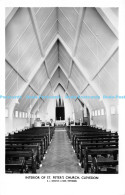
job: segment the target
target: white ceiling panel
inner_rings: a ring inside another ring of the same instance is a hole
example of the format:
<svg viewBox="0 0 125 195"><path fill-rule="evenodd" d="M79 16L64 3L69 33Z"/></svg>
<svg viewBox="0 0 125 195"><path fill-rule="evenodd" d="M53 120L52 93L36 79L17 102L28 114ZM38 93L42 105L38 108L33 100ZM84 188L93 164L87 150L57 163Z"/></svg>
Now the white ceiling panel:
<svg viewBox="0 0 125 195"><path fill-rule="evenodd" d="M37 13L37 12L41 9L38 7L37 7L33 8L33 9L35 13L36 15Z"/></svg>
<svg viewBox="0 0 125 195"><path fill-rule="evenodd" d="M14 73L13 72L11 76L10 74L10 77L8 77L5 83L5 92L6 90L5 95L8 96L15 96L16 95L17 96L21 94L18 94L18 90L24 85L25 85L25 83L20 77L16 78L15 77ZM6 99L6 106L9 106L12 101L12 99ZM13 74L13 79L12 77Z"/></svg>
<svg viewBox="0 0 125 195"><path fill-rule="evenodd" d="M103 60L107 52L104 48L100 41L98 40L98 36L95 36L90 29L85 23L82 23L82 25L81 36L83 40L88 47L95 55L100 61L100 63L102 59Z"/></svg>
<svg viewBox="0 0 125 195"><path fill-rule="evenodd" d="M93 109L103 108L104 106L102 101L98 99L92 98L87 98L85 99L91 107ZM88 96L93 97L91 96L95 97L99 95L94 91L90 85L84 90L84 92L80 95L84 96L86 96L90 97Z"/></svg>
<svg viewBox="0 0 125 195"><path fill-rule="evenodd" d="M42 27L41 25L40 32L41 40L43 41L46 36L46 35L52 28L54 24L57 20L56 13L56 9L54 9L51 13L49 17L48 17L46 21L43 25Z"/></svg>
<svg viewBox="0 0 125 195"><path fill-rule="evenodd" d="M51 79L51 84L53 88L57 82L57 81L59 78L59 68L58 68L53 75Z"/></svg>
<svg viewBox="0 0 125 195"><path fill-rule="evenodd" d="M79 14L80 8L81 7L74 7L74 9L77 13L78 14Z"/></svg>
<svg viewBox="0 0 125 195"><path fill-rule="evenodd" d="M48 69L48 73L50 76L57 65L58 63L58 53L56 53L53 57L52 61L48 63L47 64Z"/></svg>
<svg viewBox="0 0 125 195"><path fill-rule="evenodd" d="M103 95L110 96L114 96L114 95L118 94L118 86L114 83L112 82L110 77L108 77L105 71L106 70L102 71L100 75L99 75L94 79L93 83L95 83L102 92Z"/></svg>
<svg viewBox="0 0 125 195"><path fill-rule="evenodd" d="M46 71L45 65L43 64L42 64L39 70L36 74L32 81L31 82L31 86L33 86L39 93L42 87L45 83L46 80L47 82L48 77Z"/></svg>
<svg viewBox="0 0 125 195"><path fill-rule="evenodd" d="M65 30L70 36L73 40L75 38L75 34L76 30L75 29L68 19L67 17L66 19L66 15L64 15L63 11L60 9L59 8L58 15L58 20L59 22Z"/></svg>
<svg viewBox="0 0 125 195"><path fill-rule="evenodd" d="M87 70L88 74L90 77L97 71L100 64L97 58L88 47L85 43L81 37L80 36L79 42L77 48L76 56L77 56L79 60L83 67Z"/></svg>
<svg viewBox="0 0 125 195"><path fill-rule="evenodd" d="M51 75L54 69L58 63L58 48L56 43L53 48L49 54L46 59L46 63L49 76L50 75Z"/></svg>
<svg viewBox="0 0 125 195"><path fill-rule="evenodd" d="M119 65L117 61L118 60L117 58L114 62L115 57L116 59L117 57L118 56L114 56L118 54L114 54L114 55L108 62L105 67L106 73L107 73L107 77L110 77L114 84L115 82L115 86L119 87L118 86L119 82Z"/></svg>
<svg viewBox="0 0 125 195"><path fill-rule="evenodd" d="M25 32L27 28L31 22L29 14L27 8L19 8L14 16L7 26L6 29L5 33L6 43L6 53L8 53L20 38ZM29 36L31 36L30 33Z"/></svg>
<svg viewBox="0 0 125 195"><path fill-rule="evenodd" d="M27 111L30 107L31 104L31 107L34 101L34 99L33 98L29 99L25 97L28 96L36 96L37 94L29 87L27 87L23 94L21 99L19 99L19 104L16 105L15 109L22 111Z"/></svg>
<svg viewBox="0 0 125 195"><path fill-rule="evenodd" d="M60 78L66 90L67 86L68 80L66 76L63 72L64 71L60 70Z"/></svg>
<svg viewBox="0 0 125 195"><path fill-rule="evenodd" d="M44 7L46 8L42 8L38 9L39 8L35 9L34 7L35 14L36 12L36 18L39 28L41 28L49 17L54 9L55 8Z"/></svg>
<svg viewBox="0 0 125 195"><path fill-rule="evenodd" d="M70 82L68 85L68 92L69 92L71 96L78 96L78 94Z"/></svg>
<svg viewBox="0 0 125 195"><path fill-rule="evenodd" d="M11 67L6 61L5 63L5 80L7 78L13 69Z"/></svg>
<svg viewBox="0 0 125 195"><path fill-rule="evenodd" d="M55 22L49 32L48 31L42 43L44 51L46 51L49 46L57 34L57 22Z"/></svg>
<svg viewBox="0 0 125 195"><path fill-rule="evenodd" d="M19 77L21 76L18 76L16 72L12 69L12 70L8 76L5 81L5 87L6 95L9 95L11 93L11 89L13 86L14 84L16 86L15 89L16 94L19 88L20 89L25 82Z"/></svg>
<svg viewBox="0 0 125 195"><path fill-rule="evenodd" d="M109 50L115 42L116 40L117 39L108 26L101 17L97 11L96 8L87 8L86 11L84 19L84 21L89 27L93 33L97 36L99 40L106 49Z"/></svg>
<svg viewBox="0 0 125 195"><path fill-rule="evenodd" d="M41 107L44 102L42 99L39 99L34 105L31 111L31 112L36 113L37 110Z"/></svg>
<svg viewBox="0 0 125 195"><path fill-rule="evenodd" d="M73 66L71 74L71 79L75 84L77 87L77 88L80 92L86 87L87 83L86 79L84 77L80 71L78 69L76 65L76 64L73 63Z"/></svg>
<svg viewBox="0 0 125 195"><path fill-rule="evenodd" d="M52 60L54 54L55 56L55 53L58 53L58 45L59 44L55 43L52 49L49 53L46 59L46 62L48 62Z"/></svg>
<svg viewBox="0 0 125 195"><path fill-rule="evenodd" d="M69 34L67 32L58 21L58 30L59 34L63 40L64 40L68 47L72 50L73 48L73 41Z"/></svg>
<svg viewBox="0 0 125 195"><path fill-rule="evenodd" d="M61 7L59 8L62 12L64 16L65 14L66 19L67 18L74 28L75 29L76 29L78 20L78 14L74 8L68 7L69 8L63 7L65 8Z"/></svg>
<svg viewBox="0 0 125 195"><path fill-rule="evenodd" d="M66 72L68 74L69 74L71 62L71 58L67 52L61 44L59 44L59 62Z"/></svg>
<svg viewBox="0 0 125 195"><path fill-rule="evenodd" d="M42 93L41 96L46 96L50 93L51 89L51 86L49 82L46 87Z"/></svg>
<svg viewBox="0 0 125 195"><path fill-rule="evenodd" d="M35 37L35 36L32 25L30 24L21 37L16 42L9 52L8 55L14 65L17 63L20 58L24 55L27 50L28 46L29 48L31 43L32 45L33 40Z"/></svg>

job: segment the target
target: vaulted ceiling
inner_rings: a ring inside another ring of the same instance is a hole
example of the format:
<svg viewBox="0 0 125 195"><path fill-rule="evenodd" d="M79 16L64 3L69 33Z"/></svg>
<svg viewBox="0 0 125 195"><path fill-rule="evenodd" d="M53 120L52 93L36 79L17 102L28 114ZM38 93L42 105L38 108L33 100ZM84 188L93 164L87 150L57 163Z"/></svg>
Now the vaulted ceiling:
<svg viewBox="0 0 125 195"><path fill-rule="evenodd" d="M46 7L48 8L6 8L6 28L5 32L6 36L6 57L5 61L6 69L6 95L20 95L23 97L18 101L21 103L16 105L15 109L26 111L29 109L30 105L32 105L32 111L37 110L34 108L41 105L47 100L43 99L39 99L26 100L26 95L36 96L40 94L45 96L53 94L55 88L60 82L67 94L74 95L87 95L91 96L114 95L118 94L118 8L79 8L71 7L66 8L61 7L55 8ZM109 99L107 100L86 100L81 100L86 104L88 108L93 109L104 107L107 104L118 103ZM12 99L6 99L6 108L12 105L13 101Z"/></svg>

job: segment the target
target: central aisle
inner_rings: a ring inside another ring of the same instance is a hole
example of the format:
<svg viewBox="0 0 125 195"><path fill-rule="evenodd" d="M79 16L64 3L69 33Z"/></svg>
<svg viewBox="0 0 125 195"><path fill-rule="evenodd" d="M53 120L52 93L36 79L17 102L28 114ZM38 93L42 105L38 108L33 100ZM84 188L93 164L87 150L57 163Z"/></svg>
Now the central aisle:
<svg viewBox="0 0 125 195"><path fill-rule="evenodd" d="M46 155L45 154L45 158L42 162L42 167L36 172L39 173L76 173L84 173L84 170L78 165L78 161L76 155L73 150L70 142L67 135L66 130L55 130L55 134L54 134L52 142L50 145Z"/></svg>

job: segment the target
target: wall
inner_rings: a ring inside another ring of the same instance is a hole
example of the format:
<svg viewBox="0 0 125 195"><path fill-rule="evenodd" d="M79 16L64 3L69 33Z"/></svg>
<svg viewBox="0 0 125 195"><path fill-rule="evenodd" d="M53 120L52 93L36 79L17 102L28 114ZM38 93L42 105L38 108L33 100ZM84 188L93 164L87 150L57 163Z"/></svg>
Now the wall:
<svg viewBox="0 0 125 195"><path fill-rule="evenodd" d="M106 122L106 116L105 115L103 116L99 116L93 117L93 125L97 125L95 126L106 128L107 127ZM113 114L115 115L111 115L111 131L118 131L118 114Z"/></svg>
<svg viewBox="0 0 125 195"><path fill-rule="evenodd" d="M107 124L106 126L106 116L104 115L100 116L93 116L93 125L96 125L97 127L106 128Z"/></svg>
<svg viewBox="0 0 125 195"><path fill-rule="evenodd" d="M115 115L111 115L111 119L112 131L118 131L118 121L119 117L118 119L118 114L113 114Z"/></svg>
<svg viewBox="0 0 125 195"><path fill-rule="evenodd" d="M9 118L5 118L5 121L6 133L11 132L13 131L22 129L27 126L27 119L15 118L13 118L13 129L10 129L10 119Z"/></svg>

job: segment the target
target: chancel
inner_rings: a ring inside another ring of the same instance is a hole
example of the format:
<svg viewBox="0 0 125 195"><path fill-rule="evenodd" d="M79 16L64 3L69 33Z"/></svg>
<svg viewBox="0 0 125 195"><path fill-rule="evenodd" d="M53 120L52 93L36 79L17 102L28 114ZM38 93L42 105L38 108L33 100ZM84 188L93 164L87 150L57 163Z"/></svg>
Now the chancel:
<svg viewBox="0 0 125 195"><path fill-rule="evenodd" d="M5 59L5 123L6 127L5 138L5 172L13 174L16 173L35 173L39 174L50 173L57 174L55 173L94 174L115 174L119 173L118 160L119 149L118 144L119 140L118 129L118 98L107 98L110 97L119 97L118 91L119 81L118 75L119 69L118 59L119 55L118 28L118 13L119 11L117 7L54 7L7 7L5 17L5 40L6 44Z"/></svg>

